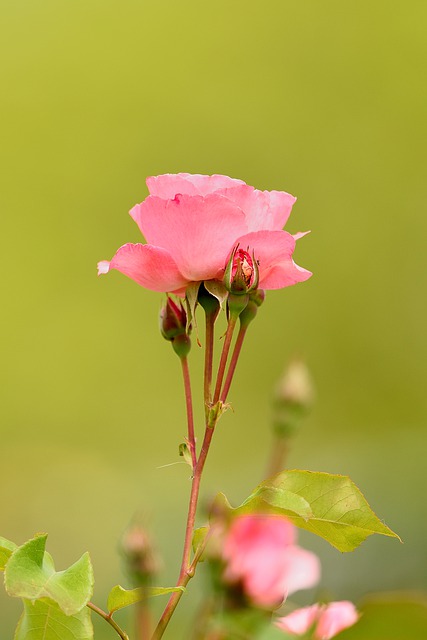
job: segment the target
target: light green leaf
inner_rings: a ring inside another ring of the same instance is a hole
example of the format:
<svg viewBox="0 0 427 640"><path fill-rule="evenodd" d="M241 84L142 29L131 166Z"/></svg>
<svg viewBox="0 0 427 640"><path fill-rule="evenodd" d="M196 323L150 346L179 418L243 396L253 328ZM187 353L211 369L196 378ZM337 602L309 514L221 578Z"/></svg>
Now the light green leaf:
<svg viewBox="0 0 427 640"><path fill-rule="evenodd" d="M285 489L276 490L275 488L269 489L267 494L265 487L260 485L251 495L248 499L244 501L238 509L239 514L249 513L264 507L267 501L273 508L280 510L286 509L308 521L310 517L313 517L313 512L309 503L305 498L292 491ZM271 501L266 498L271 496Z"/></svg>
<svg viewBox="0 0 427 640"><path fill-rule="evenodd" d="M14 640L93 640L93 630L90 613L89 609L85 607L80 611L72 615L66 615L56 603L47 598L34 601L24 600L24 611L16 629Z"/></svg>
<svg viewBox="0 0 427 640"><path fill-rule="evenodd" d="M205 527L201 527L194 530L193 534L192 543L192 547L195 555L201 547L205 545L206 537L211 528L206 526ZM204 551L202 551L199 561L202 562L204 561Z"/></svg>
<svg viewBox="0 0 427 640"><path fill-rule="evenodd" d="M129 590L124 589L119 584L112 588L109 594L107 603L108 611L112 613L117 610L136 603L148 598L172 593L180 591L185 592L185 587L171 587L167 588L161 587L141 587Z"/></svg>
<svg viewBox="0 0 427 640"><path fill-rule="evenodd" d="M7 563L5 571L5 585L7 593L11 596L25 598L31 600L47 597L55 601L66 615L71 615L82 609L90 599L93 589L93 572L89 556L86 552L75 564L64 571L56 572L54 566L52 558L45 550L47 535L42 533L15 550Z"/></svg>
<svg viewBox="0 0 427 640"><path fill-rule="evenodd" d="M295 525L322 537L339 550L344 552L353 550L370 535L376 533L400 539L398 535L381 522L374 513L358 488L348 477L317 472L294 470L282 472L260 484L249 498L234 513L243 513L264 511L285 514ZM295 496L303 499L310 507L312 515L302 513L296 507Z"/></svg>
<svg viewBox="0 0 427 640"><path fill-rule="evenodd" d="M13 551L17 548L16 544L0 536L0 571L4 571L7 562L12 554Z"/></svg>

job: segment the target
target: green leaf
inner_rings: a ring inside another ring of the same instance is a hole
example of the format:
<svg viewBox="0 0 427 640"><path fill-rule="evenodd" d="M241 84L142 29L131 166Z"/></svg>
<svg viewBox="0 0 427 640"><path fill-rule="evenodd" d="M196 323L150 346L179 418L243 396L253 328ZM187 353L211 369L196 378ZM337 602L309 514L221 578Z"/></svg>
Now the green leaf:
<svg viewBox="0 0 427 640"><path fill-rule="evenodd" d="M5 585L7 593L11 596L33 600L46 597L51 599L57 603L65 614L71 615L81 610L87 603L92 595L93 587L93 572L89 556L86 552L75 564L64 571L56 572L54 566L52 558L45 550L47 535L42 533L15 550L7 563L5 571Z"/></svg>
<svg viewBox="0 0 427 640"><path fill-rule="evenodd" d="M66 615L56 603L49 599L41 599L33 602L29 600L24 600L24 611L16 629L14 640L93 640L93 630L90 613L89 609L85 607L80 611L72 615Z"/></svg>
<svg viewBox="0 0 427 640"><path fill-rule="evenodd" d="M194 530L193 534L192 543L192 547L195 555L201 547L205 545L205 539L211 527L201 527ZM204 561L204 551L202 551L199 561L202 562Z"/></svg>
<svg viewBox="0 0 427 640"><path fill-rule="evenodd" d="M232 511L236 514L265 511L286 515L295 525L322 537L339 550L345 552L353 550L370 535L376 533L400 539L398 535L381 522L371 509L361 492L348 477L318 472L295 470L282 472L260 484L246 501L238 508ZM302 498L309 506L312 514L302 512L298 506L296 498Z"/></svg>
<svg viewBox="0 0 427 640"><path fill-rule="evenodd" d="M17 549L17 545L14 543L0 536L0 571L4 571L7 562L15 549Z"/></svg>
<svg viewBox="0 0 427 640"><path fill-rule="evenodd" d="M109 594L107 603L108 611L112 613L117 610L136 603L148 598L172 593L174 592L185 591L185 587L171 587L167 588L161 587L141 587L129 590L125 589L119 585L112 588Z"/></svg>

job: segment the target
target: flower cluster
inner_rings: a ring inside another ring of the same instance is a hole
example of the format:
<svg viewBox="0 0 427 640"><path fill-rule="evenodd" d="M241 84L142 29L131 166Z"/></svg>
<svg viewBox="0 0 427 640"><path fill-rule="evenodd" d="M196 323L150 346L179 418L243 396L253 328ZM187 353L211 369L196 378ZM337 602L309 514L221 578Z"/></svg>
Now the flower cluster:
<svg viewBox="0 0 427 640"><path fill-rule="evenodd" d="M182 173L147 178L147 184L150 194L143 202L133 207L130 213L146 240L146 244L126 244L119 248L111 261L98 262L98 274L104 274L113 269L120 271L144 287L155 291L184 293L189 283L223 279L226 268L232 254L239 259L238 278L252 286L255 271L259 271L257 285L263 289L279 289L309 279L311 273L295 264L292 258L296 241L303 233L292 235L282 230L290 214L295 198L286 192L257 190L239 180L220 175L193 175ZM236 277L236 264L231 275Z"/></svg>

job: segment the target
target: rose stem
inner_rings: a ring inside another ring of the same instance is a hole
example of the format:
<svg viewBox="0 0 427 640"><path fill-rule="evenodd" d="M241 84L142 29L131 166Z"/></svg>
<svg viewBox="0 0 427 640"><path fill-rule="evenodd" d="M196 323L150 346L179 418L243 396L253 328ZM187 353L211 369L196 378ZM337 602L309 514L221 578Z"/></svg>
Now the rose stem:
<svg viewBox="0 0 427 640"><path fill-rule="evenodd" d="M90 609L96 613L109 623L117 633L122 640L129 640L128 636L117 624L113 619L111 614L107 613L95 605L91 602L88 602L86 606Z"/></svg>
<svg viewBox="0 0 427 640"><path fill-rule="evenodd" d="M267 472L266 477L269 478L275 475L284 469L289 448L288 439L281 437L275 437L272 444L270 456L267 467Z"/></svg>
<svg viewBox="0 0 427 640"><path fill-rule="evenodd" d="M218 313L206 312L206 332L205 337L206 343L204 373L204 396L205 408L207 409L211 400L211 387L212 379L213 359L214 337L214 324Z"/></svg>
<svg viewBox="0 0 427 640"><path fill-rule="evenodd" d="M234 330L237 320L237 315L234 314L230 316L226 333L222 351L218 371L216 385L213 400L214 406L218 401L220 397L221 388L223 380L228 356L231 344L233 334Z"/></svg>
<svg viewBox="0 0 427 640"><path fill-rule="evenodd" d="M253 300L249 300L246 306L239 314L240 325L230 362L224 386L220 398L221 402L225 403L228 395L242 347L248 326L253 321L257 314L259 303Z"/></svg>
<svg viewBox="0 0 427 640"><path fill-rule="evenodd" d="M221 395L220 400L225 403L228 395L235 371L241 350L248 326L249 325L243 325L241 324L232 355L230 362L229 367L223 389Z"/></svg>
<svg viewBox="0 0 427 640"><path fill-rule="evenodd" d="M203 443L194 475L192 485L186 531L183 555L179 578L176 586L185 587L194 575L197 564L205 548L209 536L207 536L195 555L192 562L190 564L191 545L197 505L201 476L208 452L214 429L215 423L211 426L207 424ZM172 594L161 617L152 637L152 640L160 640L164 633L183 593L183 589Z"/></svg>
<svg viewBox="0 0 427 640"><path fill-rule="evenodd" d="M191 455L193 471L194 472L197 463L196 450L194 427L194 422L192 400L191 383L187 357L181 357L182 370L184 383L188 430L188 443Z"/></svg>

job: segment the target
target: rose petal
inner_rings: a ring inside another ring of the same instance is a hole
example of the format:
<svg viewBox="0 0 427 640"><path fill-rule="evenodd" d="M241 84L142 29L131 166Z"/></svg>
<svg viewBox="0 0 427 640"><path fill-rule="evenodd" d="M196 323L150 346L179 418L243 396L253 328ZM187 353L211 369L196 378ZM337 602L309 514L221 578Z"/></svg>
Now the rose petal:
<svg viewBox="0 0 427 640"><path fill-rule="evenodd" d="M245 216L239 207L224 197L216 194L204 196L177 195L173 200L164 200L151 195L142 203L134 207L129 213L137 223L148 243L166 249L174 259L179 270L188 281L197 281L213 279L221 268L225 266L227 257L236 238L246 232Z"/></svg>
<svg viewBox="0 0 427 640"><path fill-rule="evenodd" d="M237 241L241 247L250 253L254 250L255 258L259 263L259 287L263 289L278 289L298 283L307 280L312 274L304 268L300 267L294 263L292 256L295 246L295 240L293 236L284 231L258 231L241 236Z"/></svg>
<svg viewBox="0 0 427 640"><path fill-rule="evenodd" d="M281 230L288 220L292 207L297 199L289 193L277 191L263 191L257 190L250 186L244 184L233 188L222 189L218 192L233 201L244 211L249 232L264 230Z"/></svg>
<svg viewBox="0 0 427 640"><path fill-rule="evenodd" d="M297 635L301 635L307 632L313 625L317 619L321 610L321 606L315 603L314 605L298 609L288 615L275 620L275 625L286 632Z"/></svg>
<svg viewBox="0 0 427 640"><path fill-rule="evenodd" d="M294 545L287 548L284 552L285 561L284 576L284 582L287 591L287 595L291 594L302 589L309 589L317 585L320 579L321 567L319 559L315 554L298 546Z"/></svg>
<svg viewBox="0 0 427 640"><path fill-rule="evenodd" d="M149 245L137 244L128 243L119 248L115 255L108 265L108 270L115 269L126 275L134 280L142 286L153 291L168 292L175 290L186 285L187 281L179 271L175 262L169 253L162 248ZM102 261L99 273L106 273L106 261Z"/></svg>
<svg viewBox="0 0 427 640"><path fill-rule="evenodd" d="M330 602L320 614L316 630L315 637L318 640L329 640L342 631L356 623L359 619L359 615L353 603L349 601Z"/></svg>
<svg viewBox="0 0 427 640"><path fill-rule="evenodd" d="M286 579L288 562L285 552L293 544L296 535L295 528L287 519L276 516L247 515L236 518L232 524L225 542L223 554L227 563L224 578L231 582L242 581L247 596L257 605L263 607L276 607L284 598L287 591Z"/></svg>
<svg viewBox="0 0 427 640"><path fill-rule="evenodd" d="M150 194L165 199L173 199L177 194L198 195L204 196L220 189L224 189L246 184L242 180L234 179L227 176L219 175L206 175L196 174L181 173L177 174L166 174L147 178L146 183L149 190Z"/></svg>

